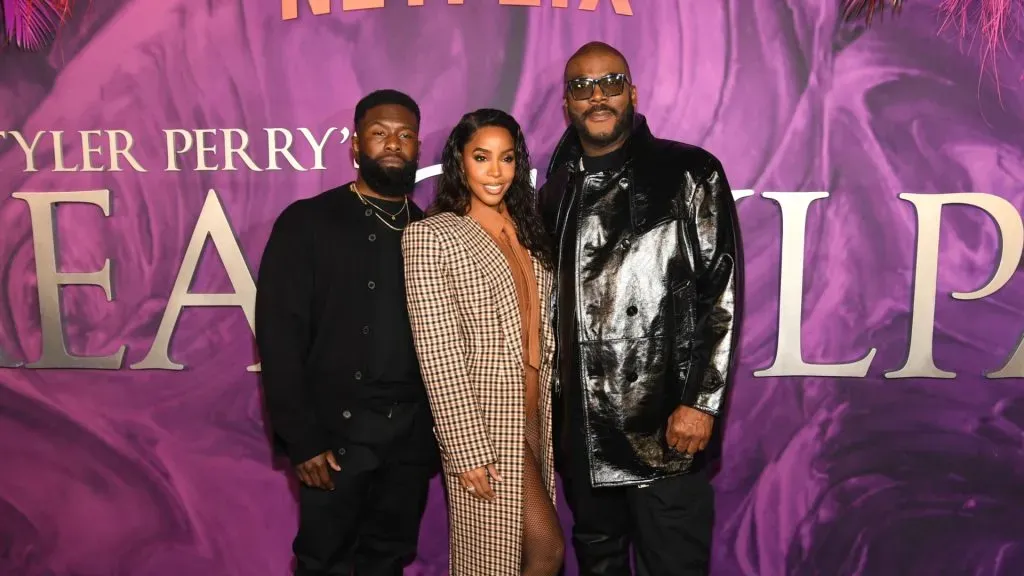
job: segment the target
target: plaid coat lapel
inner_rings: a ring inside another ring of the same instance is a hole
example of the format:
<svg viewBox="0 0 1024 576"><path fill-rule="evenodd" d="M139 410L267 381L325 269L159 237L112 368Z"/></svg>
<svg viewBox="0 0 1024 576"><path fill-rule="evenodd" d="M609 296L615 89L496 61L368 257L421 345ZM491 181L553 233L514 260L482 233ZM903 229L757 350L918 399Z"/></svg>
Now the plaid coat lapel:
<svg viewBox="0 0 1024 576"><path fill-rule="evenodd" d="M462 216L462 220L466 225L466 236L472 244L471 251L475 251L482 256L473 259L488 280L493 293L501 328L505 336L506 344L522 369L522 329L517 299L500 297L506 294L515 294L515 285L506 260L502 252L483 228L469 216Z"/></svg>

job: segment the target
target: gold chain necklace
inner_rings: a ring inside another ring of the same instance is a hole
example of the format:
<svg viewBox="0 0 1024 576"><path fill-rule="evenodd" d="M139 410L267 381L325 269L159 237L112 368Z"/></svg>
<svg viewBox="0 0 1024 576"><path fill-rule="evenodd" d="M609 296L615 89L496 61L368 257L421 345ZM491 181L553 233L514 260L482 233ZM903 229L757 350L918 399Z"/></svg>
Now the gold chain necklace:
<svg viewBox="0 0 1024 576"><path fill-rule="evenodd" d="M380 211L388 215L394 222L398 215L404 211L408 211L408 196L405 196L403 204L399 210L393 214L371 202L359 192L357 187L354 182L349 187L360 199L363 204L372 208L377 219L391 229L395 231L402 231L405 227L399 228L393 226L380 216Z"/></svg>

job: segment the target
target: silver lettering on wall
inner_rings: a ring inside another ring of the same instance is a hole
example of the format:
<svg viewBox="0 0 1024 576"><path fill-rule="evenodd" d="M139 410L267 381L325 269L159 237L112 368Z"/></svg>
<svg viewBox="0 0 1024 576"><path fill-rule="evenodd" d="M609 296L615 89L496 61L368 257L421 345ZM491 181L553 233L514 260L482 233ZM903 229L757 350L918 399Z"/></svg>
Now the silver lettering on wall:
<svg viewBox="0 0 1024 576"><path fill-rule="evenodd" d="M841 377L865 377L878 350L872 347L860 360L846 363L816 364L806 362L803 358L802 347L802 318L806 220L810 204L816 200L829 197L829 192L764 192L762 196L773 200L780 206L782 219L782 237L777 352L773 363L769 368L753 372L755 377L802 376Z"/></svg>
<svg viewBox="0 0 1024 576"><path fill-rule="evenodd" d="M255 323L254 314L256 287L229 221L217 194L210 189L186 250L167 305L152 346L144 359L131 365L131 369L183 370L184 365L169 359L169 347L182 310L188 306L211 307L239 307L244 313L253 334ZM189 293L207 237L211 239L215 250L223 264L234 292L226 293ZM246 367L249 372L259 371L259 364Z"/></svg>
<svg viewBox="0 0 1024 576"><path fill-rule="evenodd" d="M912 194L906 193L898 196L913 205L917 214L918 230L909 350L904 365L897 370L884 373L886 378L956 378L956 373L938 368L933 358L933 349L937 287L941 214L945 205L965 205L980 209L992 218L998 229L1001 247L999 261L994 275L983 287L971 292L952 292L952 298L959 300L977 300L992 295L1007 283L1019 265L1024 247L1024 223L1014 206L1006 200L995 195L978 193ZM988 378L1024 377L1024 354L1018 346L1017 351L1001 370L988 374Z"/></svg>
<svg viewBox="0 0 1024 576"><path fill-rule="evenodd" d="M74 356L67 351L61 313L61 299L61 286L90 285L102 287L109 303L113 301L110 276L111 260L105 259L101 270L94 272L58 272L56 264L57 260L56 231L54 217L57 205L63 203L83 203L96 205L101 208L105 216L110 216L109 189L57 192L16 192L11 196L25 202L29 206L35 260L42 335L42 355L37 361L26 365L27 368L72 368L116 370L120 368L126 347L122 344L115 353L104 356Z"/></svg>
<svg viewBox="0 0 1024 576"><path fill-rule="evenodd" d="M993 221L999 234L1001 249L992 278L974 292L952 292L955 300L977 300L993 295L1008 283L1019 267L1024 249L1024 222L1013 204L996 195L979 193L954 193L950 194L900 194L900 198L913 206L918 218L916 249L913 284L908 352L902 368L884 373L886 378L954 378L955 372L938 368L933 357L941 212L945 205L970 206L984 211ZM255 282L216 191L210 189L194 228L147 356L129 367L142 370L182 370L186 366L170 359L169 350L181 313L187 307L239 307L254 333ZM58 248L55 220L59 204L92 204L110 216L110 193L109 189L59 192L18 192L11 195L29 206L39 304L42 352L37 361L27 363L0 349L0 367L104 369L110 370L123 368L124 344L107 355L77 356L68 352L61 308L61 291L78 286L97 286L103 288L107 301L117 305L112 291L111 260L105 259L101 269L93 272L58 272ZM867 375L877 350L871 347L857 361L837 363L811 363L804 360L801 333L807 219L811 203L829 197L829 192L766 192L762 196L778 204L782 222L777 352L770 367L753 372L756 377L804 376L861 378ZM207 238L224 266L233 291L226 293L189 293ZM1024 378L1024 334L1001 367L986 374L988 378ZM735 201L757 195L752 189L732 190ZM420 170L418 181L437 176L435 166ZM249 372L259 372L259 363L245 367Z"/></svg>

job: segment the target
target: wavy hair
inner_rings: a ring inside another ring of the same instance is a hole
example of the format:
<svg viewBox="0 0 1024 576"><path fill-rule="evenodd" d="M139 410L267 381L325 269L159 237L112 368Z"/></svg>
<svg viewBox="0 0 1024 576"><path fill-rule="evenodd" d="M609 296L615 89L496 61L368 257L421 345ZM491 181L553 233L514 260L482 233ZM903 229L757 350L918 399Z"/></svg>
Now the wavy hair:
<svg viewBox="0 0 1024 576"><path fill-rule="evenodd" d="M504 198L505 207L515 226L519 240L546 268L552 269L554 261L552 250L535 201L536 191L531 182L531 163L525 139L519 124L513 117L504 111L484 108L465 114L450 133L442 153L442 172L437 181L435 198L427 211L427 215L448 212L464 215L469 211L471 193L464 176L463 150L478 130L485 127L498 127L506 129L512 136L514 144L515 170L513 180Z"/></svg>

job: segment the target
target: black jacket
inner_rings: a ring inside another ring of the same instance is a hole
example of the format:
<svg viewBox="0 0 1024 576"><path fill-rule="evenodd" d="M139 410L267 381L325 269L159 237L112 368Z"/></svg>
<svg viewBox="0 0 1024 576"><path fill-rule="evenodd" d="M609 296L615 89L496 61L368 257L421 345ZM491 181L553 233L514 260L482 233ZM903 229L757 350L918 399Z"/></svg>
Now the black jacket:
<svg viewBox="0 0 1024 576"><path fill-rule="evenodd" d="M420 376L410 329L394 331L407 336L391 344L408 359L407 380L413 384L396 391L381 388L374 380L374 337L385 327L376 315L377 303L405 313L405 281L383 283L384 264L401 258L399 239L390 239L389 254L381 254L384 243L375 215L344 186L290 204L275 221L261 260L255 306L255 330L262 371L261 378L267 412L278 445L295 465L330 449L337 449L353 441L360 443L377 433L363 424L377 419L360 417L368 410L382 411L392 402L421 402L424 408L414 424L410 451L431 464L437 458L427 398ZM423 212L409 201L410 219L421 220Z"/></svg>
<svg viewBox="0 0 1024 576"><path fill-rule="evenodd" d="M667 446L665 434L668 417L682 403L716 416L720 414L737 340L741 267L735 204L722 166L714 156L698 147L655 138L639 113L626 146L626 164L614 172L584 174L580 168L581 148L576 131L570 126L558 144L549 167L547 181L539 193L540 210L559 254L556 305L556 319L560 342L558 353L563 378L572 363L583 383L584 425L593 486L638 484L686 472L693 460ZM566 223L572 202L576 201L576 221ZM559 388L580 384L560 382ZM572 395L561 393L563 404Z"/></svg>

